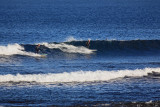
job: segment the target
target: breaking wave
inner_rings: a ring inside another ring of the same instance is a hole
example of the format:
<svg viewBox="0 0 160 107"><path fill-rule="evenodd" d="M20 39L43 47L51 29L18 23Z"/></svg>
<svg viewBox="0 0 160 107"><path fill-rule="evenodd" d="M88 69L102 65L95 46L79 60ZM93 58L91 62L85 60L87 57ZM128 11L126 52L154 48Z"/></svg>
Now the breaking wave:
<svg viewBox="0 0 160 107"><path fill-rule="evenodd" d="M41 55L37 54L36 54L32 52L26 52L24 49L24 47L18 44L10 44L6 46L0 46L0 55L24 55L29 56L38 57Z"/></svg>
<svg viewBox="0 0 160 107"><path fill-rule="evenodd" d="M93 53L93 50L91 50L83 46L78 46L70 45L63 43L58 44L52 43L48 44L50 43L40 43L43 45L48 48L53 49L59 49L64 52L71 53L87 54L89 54Z"/></svg>
<svg viewBox="0 0 160 107"><path fill-rule="evenodd" d="M160 40L132 40L126 41L108 40L94 40L96 41L91 41L90 44L89 48L85 46L87 41L71 41L59 43L54 42L52 43L38 43L42 45L40 47L41 53L51 54L50 55L55 54L59 55L59 54L63 55L68 54L84 54L82 55L88 54L99 53L97 54L98 56L100 52L101 54L99 55L138 55L145 54L149 55L158 54L160 51ZM35 49L37 44L10 44L6 46L0 46L0 55L13 55L17 54L31 56L35 57L40 55L35 53Z"/></svg>

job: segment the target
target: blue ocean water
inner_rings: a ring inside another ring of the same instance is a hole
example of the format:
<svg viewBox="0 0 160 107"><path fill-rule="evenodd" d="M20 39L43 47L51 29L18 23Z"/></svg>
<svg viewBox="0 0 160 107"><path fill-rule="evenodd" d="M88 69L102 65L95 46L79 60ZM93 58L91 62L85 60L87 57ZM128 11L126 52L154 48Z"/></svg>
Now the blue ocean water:
<svg viewBox="0 0 160 107"><path fill-rule="evenodd" d="M124 104L137 104L141 103L148 104L154 104L155 106L159 106L160 96L160 17L160 0L11 0L1 0L0 3L0 105L3 106L115 106L121 106ZM41 44L39 53L36 53L35 49L37 44ZM86 44L88 40L91 40L89 48Z"/></svg>

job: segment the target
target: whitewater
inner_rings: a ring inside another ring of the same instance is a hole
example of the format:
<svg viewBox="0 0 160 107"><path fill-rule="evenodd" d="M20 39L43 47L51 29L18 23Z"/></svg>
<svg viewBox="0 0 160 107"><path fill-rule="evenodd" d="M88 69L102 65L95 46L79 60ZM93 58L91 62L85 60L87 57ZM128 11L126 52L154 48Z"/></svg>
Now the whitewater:
<svg viewBox="0 0 160 107"><path fill-rule="evenodd" d="M33 56L40 56L40 55L30 52L26 52L24 51L24 47L23 47L18 44L10 44L6 46L0 46L0 55L20 55Z"/></svg>
<svg viewBox="0 0 160 107"><path fill-rule="evenodd" d="M73 72L67 73L69 72L60 73L52 74L54 73L44 74L29 74L25 75L19 74L13 75L9 74L5 75L0 75L0 82L28 82L33 83L31 82L44 83L65 83L71 82L69 83L76 82L92 82L107 81L113 79L117 79L127 77L140 77L147 76L149 72L150 73L155 72L160 73L160 68L145 68L145 69L127 70L109 71L100 71L102 70L94 71L79 71Z"/></svg>

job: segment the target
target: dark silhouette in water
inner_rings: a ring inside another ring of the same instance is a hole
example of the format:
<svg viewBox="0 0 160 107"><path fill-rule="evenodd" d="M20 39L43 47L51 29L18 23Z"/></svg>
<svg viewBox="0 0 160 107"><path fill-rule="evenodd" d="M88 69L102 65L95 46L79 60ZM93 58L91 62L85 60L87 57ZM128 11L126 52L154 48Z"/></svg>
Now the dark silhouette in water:
<svg viewBox="0 0 160 107"><path fill-rule="evenodd" d="M38 44L35 49L36 53L39 53L40 49L40 44Z"/></svg>
<svg viewBox="0 0 160 107"><path fill-rule="evenodd" d="M86 47L89 48L90 44L90 40L89 39L86 43Z"/></svg>

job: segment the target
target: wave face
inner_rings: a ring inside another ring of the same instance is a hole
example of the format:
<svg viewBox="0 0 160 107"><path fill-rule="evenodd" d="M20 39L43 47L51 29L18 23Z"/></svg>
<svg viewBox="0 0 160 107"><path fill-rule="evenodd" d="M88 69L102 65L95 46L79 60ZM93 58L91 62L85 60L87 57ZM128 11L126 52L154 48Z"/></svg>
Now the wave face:
<svg viewBox="0 0 160 107"><path fill-rule="evenodd" d="M103 81L107 81L113 79L126 77L138 77L147 76L147 75L152 73L152 71L157 72L155 73L160 73L160 68L145 68L145 69L127 70L109 71L103 71L99 70L95 71L82 71L72 72L68 73L68 72L53 74L55 73L43 74L30 74L24 75L20 74L14 75L10 74L4 75L0 75L0 82L30 82L47 83L57 83L74 82L90 82Z"/></svg>
<svg viewBox="0 0 160 107"><path fill-rule="evenodd" d="M147 51L160 50L160 40L133 40L125 41L109 40L97 40L95 41L91 41L90 44L90 49L96 49L98 51L115 51L119 50L117 51L128 50L143 51ZM86 45L86 41L71 41L73 42L68 42L68 44L71 44L77 46L84 46Z"/></svg>

